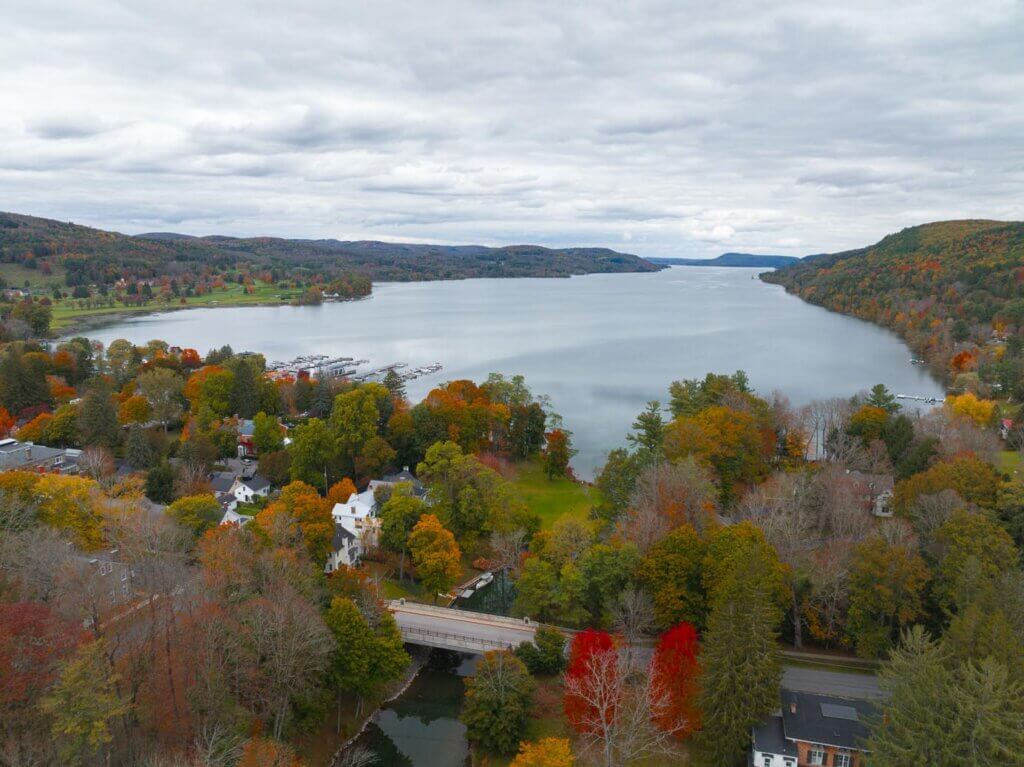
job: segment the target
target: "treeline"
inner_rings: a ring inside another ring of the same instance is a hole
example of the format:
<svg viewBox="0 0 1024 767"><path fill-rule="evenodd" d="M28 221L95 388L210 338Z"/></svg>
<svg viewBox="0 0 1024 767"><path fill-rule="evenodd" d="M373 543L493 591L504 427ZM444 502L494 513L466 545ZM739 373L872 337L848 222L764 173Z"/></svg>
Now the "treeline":
<svg viewBox="0 0 1024 767"><path fill-rule="evenodd" d="M1012 397L1018 402L1024 399L1024 224L987 221L951 221L913 227L887 237L872 247L841 253L808 257L790 266L762 275L763 280L781 285L810 302L892 328L958 392L969 391L982 396Z"/></svg>

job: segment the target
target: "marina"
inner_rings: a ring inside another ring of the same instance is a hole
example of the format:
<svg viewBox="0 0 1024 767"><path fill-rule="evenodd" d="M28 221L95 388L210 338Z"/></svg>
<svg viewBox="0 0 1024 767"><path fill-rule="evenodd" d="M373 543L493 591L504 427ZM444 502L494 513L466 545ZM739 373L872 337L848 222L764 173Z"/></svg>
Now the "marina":
<svg viewBox="0 0 1024 767"><path fill-rule="evenodd" d="M412 368L405 362L396 362L380 367L360 371L361 366L369 365L369 360L345 356L333 356L325 354L308 354L298 356L287 362L275 360L267 364L267 369L271 374L298 377L321 378L346 378L359 382L381 382L389 372L394 371L404 383L439 372L444 366L438 362Z"/></svg>

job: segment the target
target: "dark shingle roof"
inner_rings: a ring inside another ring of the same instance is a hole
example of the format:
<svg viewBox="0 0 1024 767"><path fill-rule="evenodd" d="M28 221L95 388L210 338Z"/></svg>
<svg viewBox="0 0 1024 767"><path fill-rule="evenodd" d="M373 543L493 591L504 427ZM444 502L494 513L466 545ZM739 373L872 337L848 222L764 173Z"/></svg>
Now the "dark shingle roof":
<svg viewBox="0 0 1024 767"><path fill-rule="evenodd" d="M255 492L268 488L271 486L270 482L259 474L255 474L250 478L242 480L243 484L245 485Z"/></svg>
<svg viewBox="0 0 1024 767"><path fill-rule="evenodd" d="M229 492L235 481L236 475L232 472L215 472L210 474L210 484L215 494Z"/></svg>
<svg viewBox="0 0 1024 767"><path fill-rule="evenodd" d="M796 757L798 752L796 746L793 742L786 739L783 727L783 721L781 716L775 715L770 717L764 722L753 729L752 737L753 741L753 748L758 751L785 756L791 756Z"/></svg>
<svg viewBox="0 0 1024 767"><path fill-rule="evenodd" d="M332 540L332 546L334 551L340 551L343 547L343 543L346 539L351 542L356 540L356 536L354 534L339 523L335 523L334 528L334 534Z"/></svg>
<svg viewBox="0 0 1024 767"><path fill-rule="evenodd" d="M848 699L787 690L782 690L782 720L786 738L843 748L863 750L868 734L867 721L878 713L876 707L868 701Z"/></svg>

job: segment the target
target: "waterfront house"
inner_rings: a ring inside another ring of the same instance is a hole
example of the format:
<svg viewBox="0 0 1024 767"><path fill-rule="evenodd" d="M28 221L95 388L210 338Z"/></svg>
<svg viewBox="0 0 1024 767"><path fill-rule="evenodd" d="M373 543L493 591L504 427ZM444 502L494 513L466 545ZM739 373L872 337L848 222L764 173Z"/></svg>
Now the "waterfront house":
<svg viewBox="0 0 1024 767"><path fill-rule="evenodd" d="M878 713L872 702L787 690L781 691L781 710L753 729L751 749L747 763L753 767L863 767L865 762L868 721Z"/></svg>

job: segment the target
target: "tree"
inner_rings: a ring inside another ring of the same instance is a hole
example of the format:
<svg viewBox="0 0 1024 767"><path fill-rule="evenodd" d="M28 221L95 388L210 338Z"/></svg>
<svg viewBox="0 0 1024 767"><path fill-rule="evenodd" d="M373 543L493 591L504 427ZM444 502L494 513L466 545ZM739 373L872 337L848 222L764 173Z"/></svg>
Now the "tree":
<svg viewBox="0 0 1024 767"><path fill-rule="evenodd" d="M510 767L574 767L575 761L568 739L551 737L532 742L521 742L519 752L515 759L511 762Z"/></svg>
<svg viewBox="0 0 1024 767"><path fill-rule="evenodd" d="M400 555L399 574L400 580L404 579L406 556L409 550L409 540L410 534L423 515L425 507L422 500L401 489L393 493L380 509L379 516L381 523L379 543L385 549Z"/></svg>
<svg viewBox="0 0 1024 767"><path fill-rule="evenodd" d="M516 595L512 610L514 615L530 617L535 620L545 622L554 618L558 604L556 590L558 579L557 572L552 564L535 555L526 560L517 583Z"/></svg>
<svg viewBox="0 0 1024 767"><path fill-rule="evenodd" d="M357 493L357 489L354 483L348 477L344 477L333 484L329 489L326 496L328 501L332 507L339 503L345 504L352 495Z"/></svg>
<svg viewBox="0 0 1024 767"><path fill-rule="evenodd" d="M898 767L926 764L937 766L1011 764L1019 761L1024 717L1024 686L1010 677L1005 666L992 659L952 664L946 652L919 625L904 633L901 644L880 671L879 682L886 695L882 715L874 726L868 744L873 759L882 764Z"/></svg>
<svg viewBox="0 0 1024 767"><path fill-rule="evenodd" d="M336 442L327 423L317 418L312 418L293 430L292 443L289 450L291 460L290 474L292 481L302 481L326 491L328 484L329 470L336 460Z"/></svg>
<svg viewBox="0 0 1024 767"><path fill-rule="evenodd" d="M502 754L514 753L526 727L534 685L526 666L510 651L490 651L477 663L475 675L466 680L466 693L460 717L467 727L467 737L472 741L491 751Z"/></svg>
<svg viewBox="0 0 1024 767"><path fill-rule="evenodd" d="M174 489L175 473L173 467L167 462L163 461L150 469L146 475L145 486L146 497L153 502L168 504L174 500Z"/></svg>
<svg viewBox="0 0 1024 767"><path fill-rule="evenodd" d="M112 450L120 443L121 433L117 418L117 411L110 391L104 383L96 382L83 398L79 408L77 422L82 444L88 446L101 446Z"/></svg>
<svg viewBox="0 0 1024 767"><path fill-rule="evenodd" d="M952 611L956 602L957 592L962 576L969 565L977 569L979 577L994 581L1001 573L1013 571L1018 567L1020 555L1008 532L987 515L958 508L938 529L935 536L939 554L939 560L934 587L934 593L940 605L948 612Z"/></svg>
<svg viewBox="0 0 1024 767"><path fill-rule="evenodd" d="M274 452L282 449L284 445L284 431L276 416L272 416L262 412L257 412L253 419L253 443L258 455L270 452Z"/></svg>
<svg viewBox="0 0 1024 767"><path fill-rule="evenodd" d="M617 448L609 452L607 460L595 480L599 493L600 503L592 510L592 515L606 524L612 524L626 511L632 498L640 469L640 462L625 449Z"/></svg>
<svg viewBox="0 0 1024 767"><path fill-rule="evenodd" d="M416 570L417 576L426 591L432 595L434 603L438 593L446 593L455 583L461 572L461 552L452 533L443 527L437 517L431 514L424 514L416 524L409 536L408 543Z"/></svg>
<svg viewBox="0 0 1024 767"><path fill-rule="evenodd" d="M671 464L664 462L649 462L636 478L629 502L629 512L619 520L619 532L637 545L641 552L646 553L653 544L669 532L683 524L691 525L699 533L703 533L716 523L718 490L709 471L691 455Z"/></svg>
<svg viewBox="0 0 1024 767"><path fill-rule="evenodd" d="M223 510L220 504L212 494L204 494L184 497L177 499L167 507L166 513L177 522L190 530L197 537L218 524L223 516Z"/></svg>
<svg viewBox="0 0 1024 767"><path fill-rule="evenodd" d="M328 502L320 496L315 488L303 482L293 482L283 488L277 498L258 513L252 521L256 528L278 547L292 548L303 547L312 561L322 567L330 553L334 531L334 522Z"/></svg>
<svg viewBox="0 0 1024 767"><path fill-rule="evenodd" d="M354 466L357 474L363 477L372 477L377 476L387 467L392 464L397 454L388 442L379 436L373 436L364 443L354 461Z"/></svg>
<svg viewBox="0 0 1024 767"><path fill-rule="evenodd" d="M245 742L237 767L303 767L303 762L288 744L270 738L260 737L252 737Z"/></svg>
<svg viewBox="0 0 1024 767"><path fill-rule="evenodd" d="M976 425L982 427L991 425L997 412L997 403L991 400L980 399L973 392L965 392L964 394L948 396L944 404L944 408L957 417L968 419Z"/></svg>
<svg viewBox="0 0 1024 767"><path fill-rule="evenodd" d="M564 678L564 704L568 722L576 730L583 745L603 767L615 767L642 759L676 758L675 737L678 730L668 715L671 706L668 690L660 684L651 668L640 674L634 674L608 634L589 630L576 635L573 642L569 666Z"/></svg>
<svg viewBox="0 0 1024 767"><path fill-rule="evenodd" d="M373 437L377 436L382 419L378 403L383 399L390 401L390 392L380 384L365 384L339 395L335 398L330 417L330 425L336 439L338 450L343 460L352 466L363 445Z"/></svg>
<svg viewBox="0 0 1024 767"><path fill-rule="evenodd" d="M894 395L892 395L884 384L879 383L873 386L866 401L867 405L880 409L891 415L897 413L901 408Z"/></svg>
<svg viewBox="0 0 1024 767"><path fill-rule="evenodd" d="M893 502L894 511L906 516L919 496L936 494L947 489L955 490L962 499L986 508L994 508L997 501L1000 478L992 466L972 455L961 455L935 464L926 470L896 484Z"/></svg>
<svg viewBox="0 0 1024 767"><path fill-rule="evenodd" d="M148 400L143 395L132 395L123 401L118 410L118 422L123 425L132 424L139 424L147 422L151 416L151 410Z"/></svg>
<svg viewBox="0 0 1024 767"><path fill-rule="evenodd" d="M258 472L274 486L281 486L289 482L291 461L290 453L286 450L273 451L275 452L264 453L259 456L257 462Z"/></svg>
<svg viewBox="0 0 1024 767"><path fill-rule="evenodd" d="M230 410L241 418L252 419L259 409L259 390L257 376L258 371L254 369L254 360L248 356L237 356L231 362L228 367L233 375L230 393Z"/></svg>
<svg viewBox="0 0 1024 767"><path fill-rule="evenodd" d="M42 702L42 710L53 718L53 734L62 741L62 754L68 762L75 764L85 763L112 741L111 722L129 711L129 705L122 701L116 692L117 676L112 672L102 639L82 646L71 659L62 665L59 678L52 691Z"/></svg>
<svg viewBox="0 0 1024 767"><path fill-rule="evenodd" d="M541 450L544 444L547 417L541 405L536 402L526 404L511 405L508 437L510 449L514 457L521 459L525 459Z"/></svg>
<svg viewBox="0 0 1024 767"><path fill-rule="evenodd" d="M155 457L152 443L144 429L138 426L129 428L125 448L125 459L130 466L135 469L145 469L151 466Z"/></svg>
<svg viewBox="0 0 1024 767"><path fill-rule="evenodd" d="M197 415L205 409L215 418L223 418L232 414L232 396L234 384L234 376L233 372L218 365L207 365L192 373L184 384L183 393L190 404L191 411Z"/></svg>
<svg viewBox="0 0 1024 767"><path fill-rule="evenodd" d="M616 598L634 579L640 560L636 547L628 543L616 546L599 542L583 552L577 561L584 588L583 605L589 612L591 623L595 625L605 625L610 619L610 608Z"/></svg>
<svg viewBox="0 0 1024 767"><path fill-rule="evenodd" d="M702 668L698 703L702 716L702 729L696 738L701 763L714 766L736 763L748 746L751 729L778 707L782 669L776 631L777 609L757 567L743 567L727 582L715 601L710 614L701 657Z"/></svg>
<svg viewBox="0 0 1024 767"><path fill-rule="evenodd" d="M655 400L648 402L644 411L637 416L632 425L633 432L628 435L627 439L637 451L643 454L645 463L648 460L657 460L661 453L665 425L661 410L661 403Z"/></svg>
<svg viewBox="0 0 1024 767"><path fill-rule="evenodd" d="M338 694L338 728L340 732L340 712L341 696L343 691L355 693L357 697L356 716L360 715L364 697L377 689L381 685L398 677L410 660L402 647L401 639L392 617L384 616L376 631L371 627L354 602L347 598L335 597L325 616L325 622L334 637L336 646L331 663L331 675Z"/></svg>
<svg viewBox="0 0 1024 767"><path fill-rule="evenodd" d="M549 480L559 477L565 477L569 475L569 464L572 457L575 452L572 448L570 434L560 429L554 429L546 435L547 445L545 452L545 471Z"/></svg>
<svg viewBox="0 0 1024 767"><path fill-rule="evenodd" d="M145 397L149 404L153 418L161 423L166 431L168 423L173 422L181 416L183 409L183 400L182 395L185 383L181 376L168 368L156 367L138 376L136 380L137 390Z"/></svg>
<svg viewBox="0 0 1024 767"><path fill-rule="evenodd" d="M879 657L890 648L902 629L923 614L923 589L929 578L927 566L917 553L901 543L890 543L879 536L862 543L855 548L850 571L850 600L847 629L859 655L863 657Z"/></svg>
<svg viewBox="0 0 1024 767"><path fill-rule="evenodd" d="M406 394L405 385L400 375L392 368L388 370L382 382L384 386L390 393L393 398L397 400L406 400Z"/></svg>
<svg viewBox="0 0 1024 767"><path fill-rule="evenodd" d="M707 547L690 525L682 525L653 546L649 554L642 560L639 571L640 578L650 593L657 624L665 629L683 621L699 626L704 626L706 611L704 591L701 584L702 576L702 565L707 553Z"/></svg>
<svg viewBox="0 0 1024 767"><path fill-rule="evenodd" d="M661 729L673 732L681 739L685 739L700 728L700 711L697 704L700 669L698 657L700 650L697 631L690 623L679 623L661 636L655 651L652 669L656 685L667 692L669 704L661 714L661 721L656 722Z"/></svg>
<svg viewBox="0 0 1024 767"><path fill-rule="evenodd" d="M561 672L565 666L565 636L556 628L549 626L541 626L536 629L533 642L523 642L515 650L516 654L533 674L555 675Z"/></svg>

